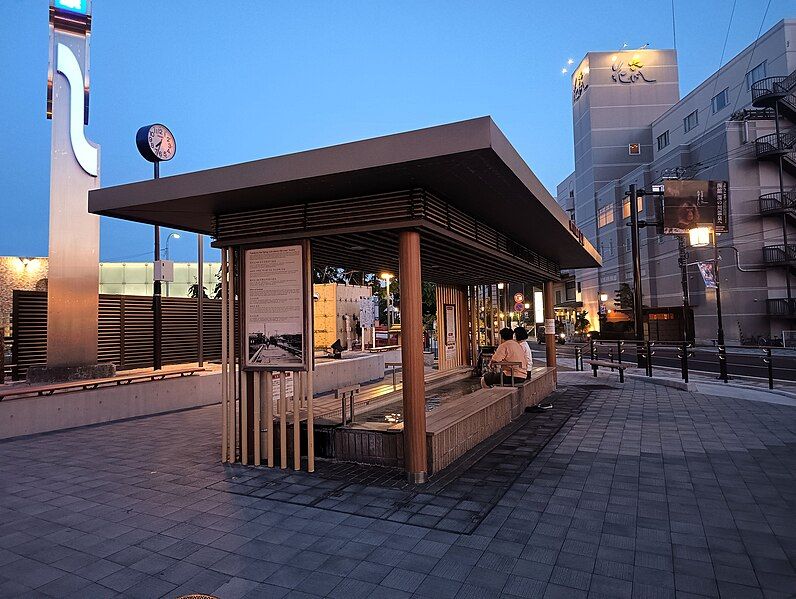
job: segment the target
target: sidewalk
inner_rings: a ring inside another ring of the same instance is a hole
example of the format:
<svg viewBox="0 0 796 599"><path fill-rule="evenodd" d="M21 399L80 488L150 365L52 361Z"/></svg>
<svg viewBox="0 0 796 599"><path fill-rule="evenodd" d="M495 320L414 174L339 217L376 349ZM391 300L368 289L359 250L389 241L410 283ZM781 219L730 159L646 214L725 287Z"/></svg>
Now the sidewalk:
<svg viewBox="0 0 796 599"><path fill-rule="evenodd" d="M561 373L559 398L553 410L530 414L495 445L480 448L465 471L446 485L403 492L337 472L335 476L220 464L217 406L0 442L0 594L4 597L176 597L190 592L227 598L304 598L570 598L790 597L796 583L796 407L766 402L754 404L727 395L710 396L632 379L620 386L615 374ZM453 532L449 523L466 510L473 510L466 532ZM470 494L495 493L480 513ZM541 420L561 417L569 400L573 407L559 422Z"/></svg>

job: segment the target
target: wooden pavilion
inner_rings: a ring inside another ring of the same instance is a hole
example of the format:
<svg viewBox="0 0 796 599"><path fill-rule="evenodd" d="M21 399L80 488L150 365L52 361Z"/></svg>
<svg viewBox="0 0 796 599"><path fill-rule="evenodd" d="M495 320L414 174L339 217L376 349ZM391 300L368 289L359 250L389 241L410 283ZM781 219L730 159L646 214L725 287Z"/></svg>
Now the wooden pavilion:
<svg viewBox="0 0 796 599"><path fill-rule="evenodd" d="M552 283L560 279L560 269L599 267L600 257L546 190L489 116L445 125L201 171L95 190L89 193L89 210L97 214L211 235L222 253L226 302L225 402L225 434L225 457L260 463L260 435L253 432L260 421L255 402L241 403L237 413L233 402L257 395L256 373L235 374L234 290L240 289L235 275L243 249L300 242L310 249L312 266L338 266L377 273L387 269L399 273L401 309L405 467L411 481L424 481L427 471L424 374L422 348L421 279L437 283L440 302L458 305L459 344L453 358L458 365L474 358L474 287L501 281L523 283L545 288L547 317L552 319ZM311 427L311 374L298 380ZM547 330L548 366L556 366L552 330Z"/></svg>

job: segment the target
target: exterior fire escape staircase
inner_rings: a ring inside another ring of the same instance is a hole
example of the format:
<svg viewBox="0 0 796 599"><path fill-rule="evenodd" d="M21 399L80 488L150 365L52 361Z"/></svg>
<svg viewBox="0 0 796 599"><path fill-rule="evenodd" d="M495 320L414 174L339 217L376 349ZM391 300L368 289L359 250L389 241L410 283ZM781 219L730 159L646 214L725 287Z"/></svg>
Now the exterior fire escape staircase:
<svg viewBox="0 0 796 599"><path fill-rule="evenodd" d="M796 70L787 76L768 77L751 84L752 103L755 108L773 110L776 132L759 138L755 142L755 151L758 159L777 163L779 178L779 191L759 196L759 208L761 216L772 216L781 218L783 243L763 247L763 260L769 267L785 267L787 287L787 298L767 299L767 308L769 316L781 318L796 318L796 301L791 292L790 274L796 274L796 243L788 243L788 224L796 224L796 189L785 189L783 177L785 171L796 177L796 131L793 127L796 122ZM780 117L788 123L790 130L783 131Z"/></svg>

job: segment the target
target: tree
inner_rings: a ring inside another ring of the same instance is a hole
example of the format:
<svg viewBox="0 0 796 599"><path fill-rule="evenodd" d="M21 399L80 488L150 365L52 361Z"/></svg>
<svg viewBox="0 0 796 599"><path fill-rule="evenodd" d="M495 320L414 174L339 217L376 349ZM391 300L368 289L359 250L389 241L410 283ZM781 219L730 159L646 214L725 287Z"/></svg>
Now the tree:
<svg viewBox="0 0 796 599"><path fill-rule="evenodd" d="M626 310L633 310L634 306L634 295L633 290L630 285L626 283L621 283L619 289L615 291L615 295L614 304L617 309Z"/></svg>
<svg viewBox="0 0 796 599"><path fill-rule="evenodd" d="M588 311L584 311L580 312L576 312L574 325L576 332L581 334L585 333L589 330L590 326L590 321L587 319Z"/></svg>

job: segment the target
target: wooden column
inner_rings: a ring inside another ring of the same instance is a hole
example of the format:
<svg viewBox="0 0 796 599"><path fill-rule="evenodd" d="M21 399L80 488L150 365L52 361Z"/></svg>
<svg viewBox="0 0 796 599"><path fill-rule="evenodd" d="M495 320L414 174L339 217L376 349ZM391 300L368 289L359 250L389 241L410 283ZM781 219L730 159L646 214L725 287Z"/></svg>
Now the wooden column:
<svg viewBox="0 0 796 599"><path fill-rule="evenodd" d="M399 232L399 272L401 313L404 433L405 467L409 481L413 483L424 483L427 478L427 458L423 345L420 237L418 232L408 230Z"/></svg>
<svg viewBox="0 0 796 599"><path fill-rule="evenodd" d="M470 343L470 356L469 364L474 367L476 363L478 352L478 325L479 319L478 314L477 287L472 285L469 289L469 305L470 327L470 335L469 339Z"/></svg>
<svg viewBox="0 0 796 599"><path fill-rule="evenodd" d="M546 365L549 367L556 367L556 361L555 332L554 299L553 281L545 281L543 289L544 293L544 300L543 304L545 324L546 358Z"/></svg>

